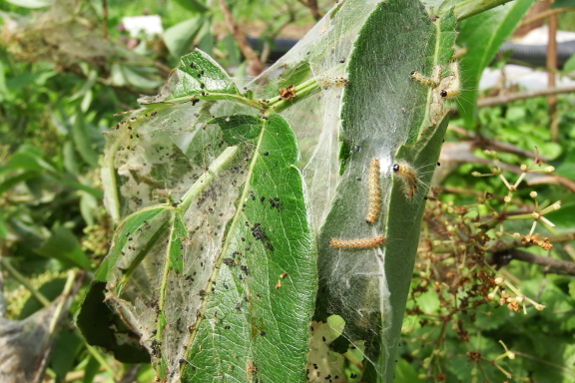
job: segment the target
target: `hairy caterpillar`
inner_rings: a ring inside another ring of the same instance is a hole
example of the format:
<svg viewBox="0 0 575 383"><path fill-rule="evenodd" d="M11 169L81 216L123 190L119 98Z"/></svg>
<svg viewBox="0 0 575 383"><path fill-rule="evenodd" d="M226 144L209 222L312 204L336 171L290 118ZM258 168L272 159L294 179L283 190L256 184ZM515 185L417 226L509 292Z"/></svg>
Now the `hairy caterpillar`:
<svg viewBox="0 0 575 383"><path fill-rule="evenodd" d="M412 78L423 84L432 88L436 88L440 85L441 81L441 76L442 70L440 65L435 65L433 71L432 76L430 77L425 76L416 71L412 71L410 74Z"/></svg>
<svg viewBox="0 0 575 383"><path fill-rule="evenodd" d="M445 99L452 99L456 97L460 94L460 87L459 66L456 60L448 64L448 69L452 74L442 79L440 86L440 96Z"/></svg>
<svg viewBox="0 0 575 383"><path fill-rule="evenodd" d="M324 90L329 88L332 87L343 87L347 85L349 81L349 80L344 77L340 76L338 77L334 77L326 75L322 75L319 81L321 86Z"/></svg>
<svg viewBox="0 0 575 383"><path fill-rule="evenodd" d="M366 217L366 222L372 224L375 220L379 212L380 199L379 178L379 174L380 168L378 159L372 159L370 163L369 173L368 180L368 188L369 202L368 213Z"/></svg>
<svg viewBox="0 0 575 383"><path fill-rule="evenodd" d="M347 249L351 249L370 248L375 247L381 244L385 241L384 235L379 235L372 238L367 238L347 240L331 239L328 244L333 247Z"/></svg>
<svg viewBox="0 0 575 383"><path fill-rule="evenodd" d="M402 161L394 164L392 167L393 172L399 176L401 181L402 181L405 194L406 197L412 197L416 194L417 190L418 183L423 184L421 180L418 177L418 171L406 162Z"/></svg>
<svg viewBox="0 0 575 383"><path fill-rule="evenodd" d="M459 66L456 60L447 64L447 68L451 74L442 78L442 68L438 65L434 66L432 77L425 76L415 71L411 72L411 77L421 83L431 88L432 88L432 98L429 107L429 119L432 124L436 124L442 119L445 114L446 110L444 103L446 99L452 99L456 97L460 94L460 85Z"/></svg>

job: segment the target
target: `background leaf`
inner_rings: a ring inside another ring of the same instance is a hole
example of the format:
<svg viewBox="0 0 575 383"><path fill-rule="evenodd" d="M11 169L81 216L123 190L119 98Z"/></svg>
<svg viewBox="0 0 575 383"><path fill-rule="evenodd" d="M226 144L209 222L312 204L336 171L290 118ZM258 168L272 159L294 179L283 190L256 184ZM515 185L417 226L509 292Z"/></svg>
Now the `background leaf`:
<svg viewBox="0 0 575 383"><path fill-rule="evenodd" d="M204 19L201 17L195 17L177 24L167 29L163 35L163 39L173 57L180 58L185 53L189 51L189 48L194 40L203 24Z"/></svg>
<svg viewBox="0 0 575 383"><path fill-rule="evenodd" d="M81 248L81 246L72 232L68 229L64 227L58 227L52 231L52 235L42 245L36 252L37 253L48 258L53 258L58 260L69 267L72 266L79 267L83 269L90 270L91 266L88 258Z"/></svg>
<svg viewBox="0 0 575 383"><path fill-rule="evenodd" d="M460 64L462 94L457 98L458 104L458 111L463 118L467 127L473 127L477 119L477 98L479 81L484 69L489 65L503 42L513 31L523 16L532 4L533 0L518 0L490 10L462 21L458 26L459 33L457 43L467 48L467 54Z"/></svg>

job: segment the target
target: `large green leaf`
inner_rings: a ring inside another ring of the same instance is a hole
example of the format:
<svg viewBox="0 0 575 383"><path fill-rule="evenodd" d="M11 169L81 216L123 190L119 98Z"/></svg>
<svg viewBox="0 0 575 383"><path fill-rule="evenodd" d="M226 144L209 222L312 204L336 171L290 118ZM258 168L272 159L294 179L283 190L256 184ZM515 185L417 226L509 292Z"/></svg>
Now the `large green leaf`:
<svg viewBox="0 0 575 383"><path fill-rule="evenodd" d="M479 81L484 70L491 62L503 42L512 32L532 4L533 0L518 0L485 12L462 21L458 27L460 32L457 42L468 50L461 63L461 96L457 98L459 111L468 127L474 126L477 116L477 100Z"/></svg>
<svg viewBox="0 0 575 383"><path fill-rule="evenodd" d="M298 153L293 134L285 121L277 115L271 115L268 120L261 122L261 128L241 199L242 208L238 210L229 227L225 244L217 265L219 269L204 299L201 321L192 332L187 359L195 368L183 362L183 382L216 381L219 375L238 381L304 381L304 367L308 345L308 323L312 314L316 284L315 261L311 231L304 202L301 176L294 166Z"/></svg>
<svg viewBox="0 0 575 383"><path fill-rule="evenodd" d="M432 98L431 89L409 78L413 70L429 75L435 65L445 66L451 58L455 36L453 15L444 17L434 23L418 3L410 5L397 1L379 5L362 28L348 65L349 84L344 92L342 116L341 151L342 173L336 197L319 238L319 260L320 292L317 318L325 321L330 314L337 314L346 321L344 335L353 346L363 350L367 361L362 381L392 381L401 325L418 242L426 189L438 156L447 121L438 125L430 124L429 107ZM371 225L365 221L368 205L368 170L371 159L378 159L384 176L382 187L383 206L375 223ZM407 198L400 182L390 180L392 165L402 159L421 173L419 191L415 196ZM372 238L383 233L388 240L384 248L337 249L327 245L331 239ZM320 371L323 376L335 374L332 370Z"/></svg>

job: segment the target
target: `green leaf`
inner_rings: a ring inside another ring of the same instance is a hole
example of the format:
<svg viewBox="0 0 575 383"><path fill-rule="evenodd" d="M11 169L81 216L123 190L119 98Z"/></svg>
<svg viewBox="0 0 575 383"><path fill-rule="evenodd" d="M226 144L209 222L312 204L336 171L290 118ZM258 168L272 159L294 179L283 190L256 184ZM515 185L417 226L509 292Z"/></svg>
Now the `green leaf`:
<svg viewBox="0 0 575 383"><path fill-rule="evenodd" d="M78 152L84 161L92 167L98 167L98 155L92 146L92 141L90 137L83 113L78 111L75 116L74 123L72 127L72 136Z"/></svg>
<svg viewBox="0 0 575 383"><path fill-rule="evenodd" d="M80 198L80 211L82 216L88 227L94 226L96 222L95 223L94 215L97 214L99 208L97 199L94 196L87 193L80 193L81 197Z"/></svg>
<svg viewBox="0 0 575 383"><path fill-rule="evenodd" d="M40 173L36 171L25 171L21 173L12 177L7 177L0 185L0 195L4 194L7 191L24 181L37 177Z"/></svg>
<svg viewBox="0 0 575 383"><path fill-rule="evenodd" d="M568 7L575 7L575 0L556 0L551 4L550 8L553 9Z"/></svg>
<svg viewBox="0 0 575 383"><path fill-rule="evenodd" d="M49 281L43 284L38 288L38 292L50 301L54 301L62 292L64 288L66 281L64 278L57 278ZM18 316L19 321L29 317L38 311L45 307L44 305L33 296L27 299Z"/></svg>
<svg viewBox="0 0 575 383"><path fill-rule="evenodd" d="M343 170L336 197L319 238L319 259L320 291L328 291L319 297L318 315L337 314L344 318L347 325L343 335L355 346L369 344L364 353L367 361L362 381L371 382L392 381L401 326L417 246L426 189L421 186L418 193L407 201L404 188L397 181L389 182L393 162L403 159L416 169L423 169L422 185L428 185L440 149L447 119L438 125L428 123L432 89L410 79L410 73L415 70L429 76L435 64L443 66L451 59L454 38L454 16L447 16L434 24L418 3L410 5L397 1L381 3L363 26L348 65L349 83L344 92L342 116L343 126L340 139L343 143L341 153ZM384 205L379 214L379 219L372 225L364 221L367 210L367 170L373 158L379 159L386 180L382 186ZM330 239L372 238L381 233L388 240L383 251L379 248L339 249L328 246Z"/></svg>
<svg viewBox="0 0 575 383"><path fill-rule="evenodd" d="M203 17L195 17L179 23L167 29L163 35L163 39L171 55L179 59L184 53L189 52L189 49L194 39L202 26L204 19Z"/></svg>
<svg viewBox="0 0 575 383"><path fill-rule="evenodd" d="M140 211L127 217L119 226L115 234L109 253L101 264L79 308L76 323L89 344L96 345L114 353L116 359L128 363L145 362L149 360L149 355L141 345L138 338L134 333L110 307L105 301L106 283L117 269L122 274L132 275L133 271L145 258L150 251L158 242L165 232L167 222L165 221L166 215L170 208L169 206L154 206ZM129 258L126 262L123 258Z"/></svg>
<svg viewBox="0 0 575 383"><path fill-rule="evenodd" d="M39 150L27 145L23 145L19 147L17 152L10 158L6 167L0 168L1 172L18 169L35 170L43 171L48 170L49 172L58 173L57 169L43 158Z"/></svg>
<svg viewBox="0 0 575 383"><path fill-rule="evenodd" d="M167 102L174 103L190 101L191 98L200 99L210 96L225 99L237 100L240 93L231 79L222 67L208 55L197 49L191 53L181 58L179 68L172 72L161 93L157 96L153 98L146 98L140 99L140 103L147 104L162 102Z"/></svg>
<svg viewBox="0 0 575 383"><path fill-rule="evenodd" d="M222 128L224 135L224 141L230 145L235 145L255 138L260 135L262 127L262 120L252 116L240 115L233 115L235 116L222 117L211 120L209 123L217 124Z"/></svg>
<svg viewBox="0 0 575 383"><path fill-rule="evenodd" d="M133 258L141 260L158 239L165 228L165 224L158 221L164 221L163 216L169 210L169 206L154 206L142 210L127 217L120 225L116 231L110 251L100 266L95 277L95 281L105 281L108 279L120 257L124 256L126 252L124 250L131 246L129 250L134 256ZM133 246L131 244L135 236L137 239ZM132 250L135 246L136 250Z"/></svg>
<svg viewBox="0 0 575 383"><path fill-rule="evenodd" d="M14 96L11 91L7 88L6 83L6 74L3 63L0 62L0 100L2 101L6 100L11 102L13 100Z"/></svg>
<svg viewBox="0 0 575 383"><path fill-rule="evenodd" d="M89 344L101 347L108 351L113 353L115 358L120 362L129 363L142 363L149 362L150 358L148 353L139 342L139 337L130 329L126 325L119 316L117 312L112 311L111 307L105 302L106 283L94 281L83 299L76 317L76 323L86 340Z"/></svg>
<svg viewBox="0 0 575 383"><path fill-rule="evenodd" d="M76 176L82 173L81 172L79 164L79 159L76 153L74 148L74 144L70 141L66 141L63 148L62 152L63 162L64 168L70 173Z"/></svg>
<svg viewBox="0 0 575 383"><path fill-rule="evenodd" d="M479 14L461 22L458 27L459 31L458 43L467 48L467 53L460 62L461 82L461 94L457 99L459 112L468 127L474 126L477 118L477 98L479 81L484 70L492 60L503 42L513 31L533 2L532 0L518 0L502 6Z"/></svg>
<svg viewBox="0 0 575 383"><path fill-rule="evenodd" d="M196 0L175 0L176 4L177 3L184 8L192 12L199 13L204 13L208 11L209 9L204 6L200 1Z"/></svg>
<svg viewBox="0 0 575 383"><path fill-rule="evenodd" d="M74 234L68 229L64 227L58 227L52 231L52 234L35 252L45 257L59 260L65 265L69 267L79 267L83 269L90 270L91 266L87 255L82 251L81 246Z"/></svg>
<svg viewBox="0 0 575 383"><path fill-rule="evenodd" d="M57 374L57 379L64 380L67 373L73 368L79 350L83 343L81 339L72 331L67 331L65 330L58 333L58 338L54 346L51 356L50 363L50 368Z"/></svg>
<svg viewBox="0 0 575 383"><path fill-rule="evenodd" d="M422 383L426 381L419 378L417 372L411 364L404 359L400 358L397 364L396 371L396 381L399 382Z"/></svg>
<svg viewBox="0 0 575 383"><path fill-rule="evenodd" d="M562 204L560 209L552 211L546 215L545 213L545 218L551 221L557 228L560 232L567 231L571 231L573 227L573 222L572 218L575 213L575 203L570 202L568 203Z"/></svg>
<svg viewBox="0 0 575 383"><path fill-rule="evenodd" d="M218 272L213 284L208 285L202 318L191 335L191 347L186 359L193 365L202 367L194 369L187 363L182 364L183 382L210 381L223 373L238 381L252 380L298 382L304 380L305 372L303 368L308 342L307 323L310 319L315 298L315 261L312 238L304 202L301 176L294 166L298 153L293 134L284 119L277 115L270 115L269 120L261 122L262 128L242 196L242 208L238 210L229 228L224 248L218 259Z"/></svg>
<svg viewBox="0 0 575 383"><path fill-rule="evenodd" d="M0 216L0 238L6 238L8 234L8 229L7 231L6 224L4 218L5 217Z"/></svg>
<svg viewBox="0 0 575 383"><path fill-rule="evenodd" d="M567 73L574 72L575 70L575 54L573 55L571 55L567 61L565 63L563 67L563 72Z"/></svg>
<svg viewBox="0 0 575 383"><path fill-rule="evenodd" d="M145 73L137 67L128 65L121 65L120 68L122 72L124 78L127 83L141 89L154 89L162 85L163 81L159 79L154 80L145 75Z"/></svg>
<svg viewBox="0 0 575 383"><path fill-rule="evenodd" d="M7 0L9 3L22 7L34 9L45 7L52 5L54 1L52 0Z"/></svg>
<svg viewBox="0 0 575 383"><path fill-rule="evenodd" d="M92 356L90 356L88 362L84 368L84 376L82 379L82 383L92 383L94 378L98 372L100 365L100 364L97 359Z"/></svg>

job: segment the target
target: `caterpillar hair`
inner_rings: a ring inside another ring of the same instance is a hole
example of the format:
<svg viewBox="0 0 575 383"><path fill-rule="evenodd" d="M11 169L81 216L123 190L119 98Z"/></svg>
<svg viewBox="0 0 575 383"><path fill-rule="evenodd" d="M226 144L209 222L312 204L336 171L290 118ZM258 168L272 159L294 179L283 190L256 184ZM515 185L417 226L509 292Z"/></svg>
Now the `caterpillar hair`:
<svg viewBox="0 0 575 383"><path fill-rule="evenodd" d="M445 99L452 99L458 96L461 92L459 70L459 66L457 61L453 61L448 64L448 68L451 73L452 74L442 79L440 85L440 96Z"/></svg>
<svg viewBox="0 0 575 383"><path fill-rule="evenodd" d="M366 222L371 224L375 221L378 215L380 206L380 197L379 178L380 168L378 159L372 159L370 163L369 173L368 178L368 191L369 201L368 212L366 218Z"/></svg>
<svg viewBox="0 0 575 383"><path fill-rule="evenodd" d="M402 161L394 164L392 167L393 172L400 177L401 182L402 182L406 198L412 197L416 194L417 190L418 183L422 183L419 179L417 170L412 166L406 162Z"/></svg>
<svg viewBox="0 0 575 383"><path fill-rule="evenodd" d="M367 238L347 240L332 239L329 241L329 245L336 248L351 249L357 249L372 248L384 243L385 239L384 235L379 235L372 238Z"/></svg>

